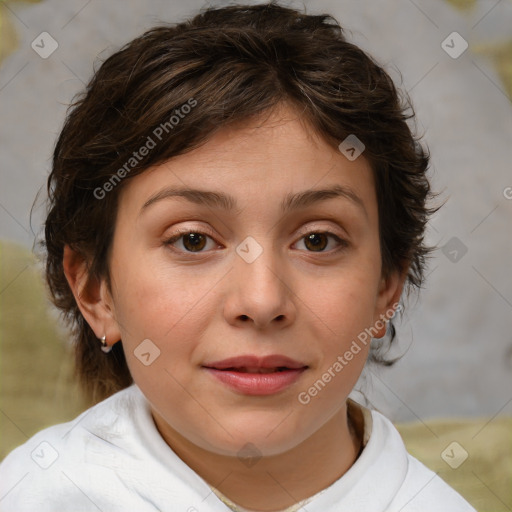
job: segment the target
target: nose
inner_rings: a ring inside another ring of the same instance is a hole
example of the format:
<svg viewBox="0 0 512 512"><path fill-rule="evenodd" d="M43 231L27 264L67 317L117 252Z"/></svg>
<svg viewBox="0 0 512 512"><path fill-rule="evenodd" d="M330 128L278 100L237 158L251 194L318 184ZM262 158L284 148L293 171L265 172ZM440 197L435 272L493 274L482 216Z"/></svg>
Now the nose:
<svg viewBox="0 0 512 512"><path fill-rule="evenodd" d="M254 261L249 263L237 255L231 277L228 294L225 301L224 314L227 321L232 325L239 326L251 323L257 328L261 330L286 327L295 321L296 313L295 296L289 276L282 262L277 261L277 256L273 255L271 249L267 249Z"/></svg>

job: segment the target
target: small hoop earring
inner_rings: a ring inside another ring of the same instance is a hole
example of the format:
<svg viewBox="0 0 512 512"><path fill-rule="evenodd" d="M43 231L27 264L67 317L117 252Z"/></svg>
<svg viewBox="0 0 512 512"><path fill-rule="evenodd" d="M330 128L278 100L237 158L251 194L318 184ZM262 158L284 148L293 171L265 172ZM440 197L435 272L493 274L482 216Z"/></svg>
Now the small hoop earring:
<svg viewBox="0 0 512 512"><path fill-rule="evenodd" d="M109 346L106 342L106 335L105 335L101 338L100 343L101 341L101 349L104 353L108 353L112 350L112 346Z"/></svg>

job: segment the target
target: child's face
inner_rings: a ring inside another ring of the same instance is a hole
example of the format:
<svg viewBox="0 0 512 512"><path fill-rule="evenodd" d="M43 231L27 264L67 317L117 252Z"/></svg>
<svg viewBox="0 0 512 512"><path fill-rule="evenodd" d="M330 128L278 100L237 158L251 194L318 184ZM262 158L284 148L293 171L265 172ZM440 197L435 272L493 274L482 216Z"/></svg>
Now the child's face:
<svg viewBox="0 0 512 512"><path fill-rule="evenodd" d="M363 369L369 346L364 346L332 376L334 364L364 329L373 326L399 296L402 282L395 276L385 282L381 277L381 257L379 241L377 201L371 169L363 155L353 162L305 129L292 110L282 110L263 123L218 132L205 146L151 169L132 179L121 193L111 259L113 325L122 341L132 376L150 402L160 430L176 433L195 445L217 453L234 455L249 441L264 455L283 453L307 439L345 407L345 401ZM244 355L277 355L287 356L306 369L286 372L284 376L255 377L252 384L234 374L238 387L233 387L217 377L223 372L206 369L210 363ZM168 188L191 188L231 197L236 203L232 211L205 201L196 202L177 196L161 199L144 208L144 204L154 195ZM299 202L296 208L283 212L280 205L293 195L342 186L360 199L341 195L322 200ZM307 391L331 368L331 378L314 396ZM182 237L170 245L165 243L179 230L208 235ZM151 344L137 347L148 338L161 352L149 366L140 361L149 362L157 355ZM329 231L333 236L316 235L308 239L305 235Z"/></svg>

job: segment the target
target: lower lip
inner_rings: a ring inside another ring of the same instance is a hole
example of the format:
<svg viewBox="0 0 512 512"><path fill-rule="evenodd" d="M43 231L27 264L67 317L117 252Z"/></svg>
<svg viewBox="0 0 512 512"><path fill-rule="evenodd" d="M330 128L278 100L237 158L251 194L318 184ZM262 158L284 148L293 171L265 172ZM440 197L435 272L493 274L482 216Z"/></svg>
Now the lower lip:
<svg viewBox="0 0 512 512"><path fill-rule="evenodd" d="M206 368L212 375L232 389L243 394L250 395L269 395L277 393L287 388L297 381L306 368L285 370L283 371L263 374L261 373L246 373L228 370L219 370L210 368Z"/></svg>

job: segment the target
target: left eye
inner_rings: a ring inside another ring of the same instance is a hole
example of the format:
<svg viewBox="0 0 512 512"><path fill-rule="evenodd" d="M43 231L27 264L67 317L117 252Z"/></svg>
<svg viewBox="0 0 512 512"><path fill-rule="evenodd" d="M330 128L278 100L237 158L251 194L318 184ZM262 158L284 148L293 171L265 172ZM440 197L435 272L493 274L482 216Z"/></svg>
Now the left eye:
<svg viewBox="0 0 512 512"><path fill-rule="evenodd" d="M329 239L333 240L337 243L338 247L347 245L345 241L341 239L337 236L332 233L326 232L311 232L301 238L299 242L303 242L303 244L309 252L325 252L325 250L329 245Z"/></svg>

